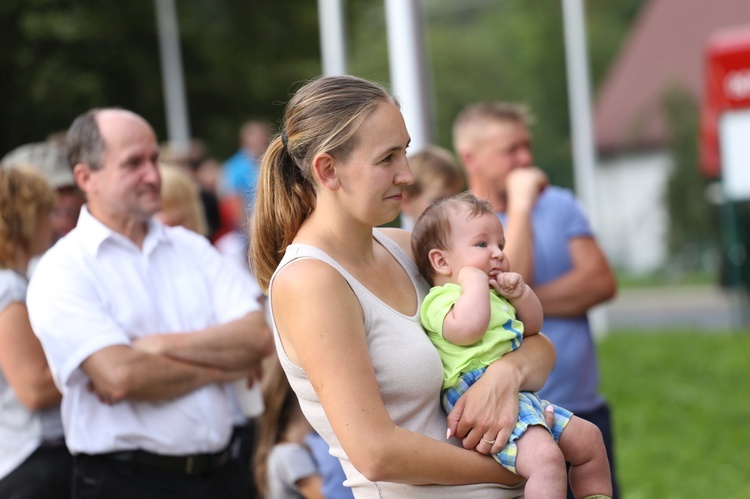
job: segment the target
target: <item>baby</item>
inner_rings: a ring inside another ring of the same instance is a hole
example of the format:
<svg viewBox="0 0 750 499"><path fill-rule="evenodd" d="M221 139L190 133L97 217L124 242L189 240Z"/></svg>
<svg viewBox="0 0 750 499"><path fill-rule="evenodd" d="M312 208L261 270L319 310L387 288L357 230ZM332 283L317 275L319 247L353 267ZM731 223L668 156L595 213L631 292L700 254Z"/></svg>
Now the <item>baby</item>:
<svg viewBox="0 0 750 499"><path fill-rule="evenodd" d="M510 265L503 252L505 241L502 224L488 203L467 192L438 201L429 206L417 221L412 234L412 246L419 270L433 287L422 304L421 319L428 335L440 353L444 369L444 379L441 400L448 413L457 400L484 372L491 363L519 347L523 337L539 333L543 320L542 307L536 295L519 274L510 272ZM519 397L520 414L507 444L492 457L506 468L526 479L525 498L565 498L567 485L566 461L570 461L570 486L576 497L609 497L612 493L609 466L601 434L595 425L541 399L531 392L520 392ZM548 428L544 418L544 410L554 411L554 424ZM486 443L494 445L496 437L483 438Z"/></svg>

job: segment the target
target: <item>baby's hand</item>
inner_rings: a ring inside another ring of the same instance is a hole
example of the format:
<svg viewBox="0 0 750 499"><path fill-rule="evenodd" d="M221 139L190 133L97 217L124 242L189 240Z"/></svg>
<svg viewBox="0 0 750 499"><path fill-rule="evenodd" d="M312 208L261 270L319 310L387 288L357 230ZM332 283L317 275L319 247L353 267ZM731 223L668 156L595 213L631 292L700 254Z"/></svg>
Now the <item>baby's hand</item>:
<svg viewBox="0 0 750 499"><path fill-rule="evenodd" d="M490 280L490 285L503 297L510 300L520 298L525 290L526 286L522 277L520 274L513 272L504 272L497 275L496 278Z"/></svg>

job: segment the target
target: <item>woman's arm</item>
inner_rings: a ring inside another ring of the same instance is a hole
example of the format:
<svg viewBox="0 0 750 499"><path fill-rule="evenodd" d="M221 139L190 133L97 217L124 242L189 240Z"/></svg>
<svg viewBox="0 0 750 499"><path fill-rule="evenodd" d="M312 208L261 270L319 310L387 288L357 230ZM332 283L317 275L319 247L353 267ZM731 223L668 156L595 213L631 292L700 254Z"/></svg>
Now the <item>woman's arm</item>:
<svg viewBox="0 0 750 499"><path fill-rule="evenodd" d="M272 293L273 311L285 351L289 358L304 369L344 450L354 466L369 480L417 484L434 484L503 483L509 485L520 483L520 479L489 458L396 426L388 414L383 403L367 347L360 304L341 275L325 263L315 260L301 260L288 266L276 276ZM310 283L315 283L315 291L311 292Z"/></svg>
<svg viewBox="0 0 750 499"><path fill-rule="evenodd" d="M518 416L518 391L538 391L544 384L555 363L555 351L550 341L541 333L526 338L518 349L506 355L489 366L482 377L459 399L448 417L448 425L452 435L462 439L465 449L475 449L480 453L499 452L508 440ZM491 445L481 439L496 442Z"/></svg>
<svg viewBox="0 0 750 499"><path fill-rule="evenodd" d="M34 411L60 403L61 396L55 385L41 345L33 332L30 324L26 307L23 303L13 302L0 313L0 366L9 384L18 398L29 410Z"/></svg>

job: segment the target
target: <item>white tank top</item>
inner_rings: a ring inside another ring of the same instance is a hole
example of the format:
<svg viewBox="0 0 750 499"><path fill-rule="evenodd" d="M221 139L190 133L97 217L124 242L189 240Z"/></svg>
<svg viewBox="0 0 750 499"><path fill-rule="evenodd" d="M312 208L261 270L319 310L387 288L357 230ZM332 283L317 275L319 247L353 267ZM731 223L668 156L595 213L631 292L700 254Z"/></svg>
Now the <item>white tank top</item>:
<svg viewBox="0 0 750 499"><path fill-rule="evenodd" d="M381 301L327 254L317 248L308 245L292 244L288 248L270 283L271 289L276 274L287 265L299 259L311 258L325 262L337 270L346 280L359 300L363 312L367 343L380 391L388 413L397 426L420 433L437 440L445 441L447 427L445 414L440 406L439 397L442 381L442 364L438 353L423 331L419 318L419 310L412 316L403 315ZM446 486L436 485L422 486L370 481L357 471L347 457L334 433L317 396L303 369L291 361L284 352L273 315L273 300L271 300L271 312L274 337L279 359L299 400L303 412L310 423L331 448L331 454L339 458L347 477L345 484L351 488L356 498L475 498L514 498L524 496L522 487L508 488L492 484L482 484L463 486ZM378 230L373 233L377 242L387 249L409 275L420 304L428 291L428 284L420 275L415 264L397 244ZM458 445L457 439L450 439L449 444Z"/></svg>

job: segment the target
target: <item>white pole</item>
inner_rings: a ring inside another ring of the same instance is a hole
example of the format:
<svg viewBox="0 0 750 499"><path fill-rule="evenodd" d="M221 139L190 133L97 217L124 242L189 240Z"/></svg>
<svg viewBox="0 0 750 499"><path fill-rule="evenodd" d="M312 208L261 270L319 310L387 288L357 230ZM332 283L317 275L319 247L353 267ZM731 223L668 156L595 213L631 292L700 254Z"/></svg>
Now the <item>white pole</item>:
<svg viewBox="0 0 750 499"><path fill-rule="evenodd" d="M390 75L392 90L401 103L401 110L411 137L411 152L418 151L431 142L430 116L427 93L423 35L422 28L422 16L419 0L386 0L385 5Z"/></svg>
<svg viewBox="0 0 750 499"><path fill-rule="evenodd" d="M189 144L190 133L181 57L179 41L179 31L174 0L156 0L156 9L161 59L163 88L167 121L167 130L169 143L178 151L186 152Z"/></svg>
<svg viewBox="0 0 750 499"><path fill-rule="evenodd" d="M593 229L598 229L596 178L596 155L593 137L589 83L588 60L583 0L562 0L565 40L571 131L573 146L574 174L576 192L586 211Z"/></svg>
<svg viewBox="0 0 750 499"><path fill-rule="evenodd" d="M342 0L318 0L319 28L320 33L321 53L323 74L327 76L342 75L347 73L346 66L346 48Z"/></svg>
<svg viewBox="0 0 750 499"><path fill-rule="evenodd" d="M583 0L562 0L565 40L571 131L573 146L574 176L577 195L585 209L592 228L595 232L599 226L596 183L596 152L593 138L589 82L588 58ZM599 337L607 333L609 328L606 306L599 306L589 310L588 315L594 337Z"/></svg>

